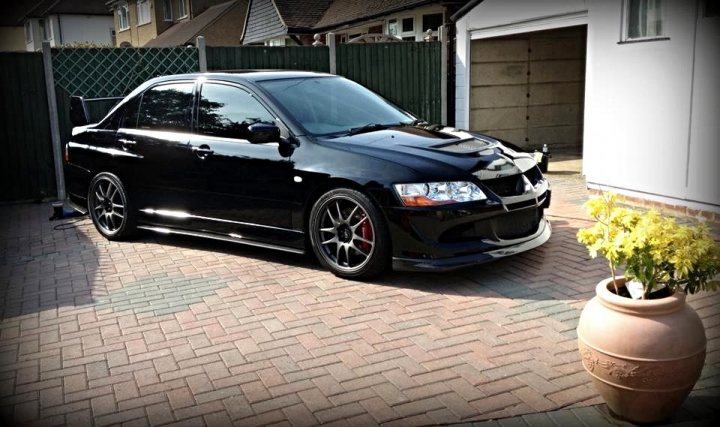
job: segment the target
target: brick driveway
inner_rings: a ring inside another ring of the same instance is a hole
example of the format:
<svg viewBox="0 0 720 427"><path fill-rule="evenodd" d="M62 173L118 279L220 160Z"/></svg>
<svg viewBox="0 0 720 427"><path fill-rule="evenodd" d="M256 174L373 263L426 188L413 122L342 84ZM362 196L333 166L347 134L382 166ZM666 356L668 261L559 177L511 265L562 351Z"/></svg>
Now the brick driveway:
<svg viewBox="0 0 720 427"><path fill-rule="evenodd" d="M608 275L604 261L590 259L575 239L576 228L585 224L580 205L588 197L579 175L551 174L555 192L550 214L555 234L545 246L521 256L451 274L390 274L367 284L343 280L321 270L311 258L228 244L146 234L133 243L113 243L100 238L87 218L66 229L54 230L48 205L0 206L0 422L57 425L231 425L426 425L477 421L602 403L582 369L576 350L575 328L582 306L593 294L594 284ZM720 306L717 294L689 298L705 322L709 341L706 365L697 388L720 396Z"/></svg>

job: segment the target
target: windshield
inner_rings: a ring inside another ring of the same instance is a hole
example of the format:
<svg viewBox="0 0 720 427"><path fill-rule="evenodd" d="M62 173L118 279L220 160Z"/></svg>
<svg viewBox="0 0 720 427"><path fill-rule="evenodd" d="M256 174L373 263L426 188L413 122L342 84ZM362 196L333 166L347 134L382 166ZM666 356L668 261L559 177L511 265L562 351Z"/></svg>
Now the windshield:
<svg viewBox="0 0 720 427"><path fill-rule="evenodd" d="M307 132L315 136L320 136L344 133L370 125L385 125L412 124L414 118L362 86L349 80L339 77L309 77L262 81L258 83L277 100Z"/></svg>

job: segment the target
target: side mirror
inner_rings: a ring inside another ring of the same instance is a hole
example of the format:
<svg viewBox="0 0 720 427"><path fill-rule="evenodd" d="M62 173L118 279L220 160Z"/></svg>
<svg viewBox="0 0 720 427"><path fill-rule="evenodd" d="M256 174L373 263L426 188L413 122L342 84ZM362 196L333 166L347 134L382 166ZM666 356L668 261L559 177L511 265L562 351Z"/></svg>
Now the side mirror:
<svg viewBox="0 0 720 427"><path fill-rule="evenodd" d="M70 99L70 119L71 123L75 126L83 126L89 124L89 116L85 102L84 98L81 96L72 96Z"/></svg>
<svg viewBox="0 0 720 427"><path fill-rule="evenodd" d="M248 140L254 144L259 144L275 142L281 142L280 133L280 129L276 125L267 123L254 123L248 127Z"/></svg>

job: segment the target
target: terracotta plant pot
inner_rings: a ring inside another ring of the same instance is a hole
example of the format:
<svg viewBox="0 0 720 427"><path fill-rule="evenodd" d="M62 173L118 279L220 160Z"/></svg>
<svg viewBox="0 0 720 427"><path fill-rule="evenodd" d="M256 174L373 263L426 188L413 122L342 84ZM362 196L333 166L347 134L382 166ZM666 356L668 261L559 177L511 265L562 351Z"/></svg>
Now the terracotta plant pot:
<svg viewBox="0 0 720 427"><path fill-rule="evenodd" d="M613 292L612 279L600 281L596 288L596 296L587 303L581 315L577 331L579 348L584 368L592 377L594 385L613 413L620 418L639 423L657 422L669 418L683 402L700 376L705 357L706 339L703 325L695 311L685 303L685 294L677 292L668 297L652 300L635 300L617 295ZM625 278L619 278L618 287L624 286Z"/></svg>

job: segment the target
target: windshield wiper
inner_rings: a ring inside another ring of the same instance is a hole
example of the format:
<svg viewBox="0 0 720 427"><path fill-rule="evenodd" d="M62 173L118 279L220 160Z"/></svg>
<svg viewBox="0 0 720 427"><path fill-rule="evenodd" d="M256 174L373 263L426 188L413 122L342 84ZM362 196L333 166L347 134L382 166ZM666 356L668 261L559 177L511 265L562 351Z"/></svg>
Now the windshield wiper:
<svg viewBox="0 0 720 427"><path fill-rule="evenodd" d="M362 133L375 131L387 129L390 125L386 125L377 123L369 123L360 127L352 128L347 132L346 136L350 136L355 135Z"/></svg>

